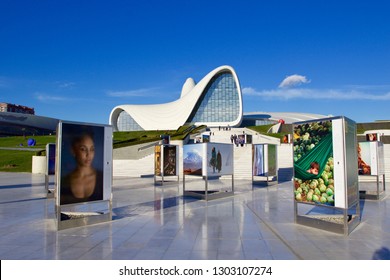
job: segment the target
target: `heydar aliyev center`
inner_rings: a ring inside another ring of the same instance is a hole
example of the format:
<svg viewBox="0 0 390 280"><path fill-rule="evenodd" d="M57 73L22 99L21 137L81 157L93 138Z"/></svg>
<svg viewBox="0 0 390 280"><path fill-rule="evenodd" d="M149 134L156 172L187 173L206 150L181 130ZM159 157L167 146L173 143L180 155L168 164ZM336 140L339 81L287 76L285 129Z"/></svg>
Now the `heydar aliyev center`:
<svg viewBox="0 0 390 280"><path fill-rule="evenodd" d="M237 76L233 68L229 66L222 66L213 70L197 83L192 78L188 78L183 85L180 98L172 102L163 104L143 105L124 105L116 106L112 111L110 115L110 123L115 131L163 130L175 130L182 125L186 124L203 125L210 127L227 126L233 127L241 125L243 115L242 94L240 84Z"/></svg>

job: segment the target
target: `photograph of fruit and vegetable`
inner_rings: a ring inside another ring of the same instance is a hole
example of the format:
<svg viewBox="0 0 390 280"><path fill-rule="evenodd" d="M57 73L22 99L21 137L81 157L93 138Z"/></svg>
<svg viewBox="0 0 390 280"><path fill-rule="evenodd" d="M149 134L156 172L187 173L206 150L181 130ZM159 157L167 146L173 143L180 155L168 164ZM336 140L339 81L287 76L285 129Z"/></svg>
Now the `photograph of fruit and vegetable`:
<svg viewBox="0 0 390 280"><path fill-rule="evenodd" d="M293 139L294 175L294 195L296 201L329 205L334 206L334 185L333 168L332 125L331 119L326 121L313 122L296 125L294 127Z"/></svg>

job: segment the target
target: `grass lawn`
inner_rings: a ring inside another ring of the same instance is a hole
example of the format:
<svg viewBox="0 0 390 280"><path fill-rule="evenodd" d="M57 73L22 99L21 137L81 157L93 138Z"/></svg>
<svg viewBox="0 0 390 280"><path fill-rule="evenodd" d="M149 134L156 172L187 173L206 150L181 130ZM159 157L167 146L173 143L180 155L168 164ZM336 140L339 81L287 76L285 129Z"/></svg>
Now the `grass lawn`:
<svg viewBox="0 0 390 280"><path fill-rule="evenodd" d="M0 171L5 172L32 172L32 156L37 155L37 151L8 150L0 150ZM37 136L31 137L15 136L10 137L4 137L0 138L0 147L13 148L29 148L27 143L28 139L32 138L36 140L36 145L30 148L45 150L47 143L56 143L56 136Z"/></svg>
<svg viewBox="0 0 390 280"><path fill-rule="evenodd" d="M193 126L182 126L176 130L172 130L166 131L167 130L144 131L120 132L114 132L113 135L114 149L117 148L144 143L152 142L161 140L161 135L170 135L171 140L182 140L190 133L194 133L205 128L205 126L201 126L197 127Z"/></svg>
<svg viewBox="0 0 390 280"><path fill-rule="evenodd" d="M21 143L24 147L28 147L28 139L32 138L36 141L36 145L31 148L39 148L46 149L46 144L49 143L55 143L56 141L56 136L36 136L30 137L16 136L12 136L10 137L4 137L0 138L0 147L13 147L11 148L21 147Z"/></svg>
<svg viewBox="0 0 390 280"><path fill-rule="evenodd" d="M186 132L187 127L184 126L175 131L146 131L124 132L114 132L113 138L114 148L161 140L160 135L165 134L171 135L172 139L181 139L186 135L187 131ZM33 151L26 151L4 150L0 150L0 171L15 172L32 172L32 156L37 154L39 152ZM30 148L39 149L45 151L47 143L56 143L56 136L37 136L31 137L14 136L10 137L4 137L0 138L0 147L11 148L28 148L28 140L31 138L35 139L36 145Z"/></svg>
<svg viewBox="0 0 390 280"><path fill-rule="evenodd" d="M32 156L37 154L33 151L26 151L4 150L0 150L0 171L3 172L32 172Z"/></svg>
<svg viewBox="0 0 390 280"><path fill-rule="evenodd" d="M248 126L248 128L258 132L259 133L273 137L277 138L282 139L284 135L284 133L270 133L266 132L273 126L272 124L270 125L252 126Z"/></svg>

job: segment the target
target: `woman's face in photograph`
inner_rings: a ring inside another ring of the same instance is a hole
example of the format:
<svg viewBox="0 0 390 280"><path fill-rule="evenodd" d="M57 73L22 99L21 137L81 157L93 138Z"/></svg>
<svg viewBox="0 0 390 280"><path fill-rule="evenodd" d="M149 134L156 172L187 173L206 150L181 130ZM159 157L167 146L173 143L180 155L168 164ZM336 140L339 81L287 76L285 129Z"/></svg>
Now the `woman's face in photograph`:
<svg viewBox="0 0 390 280"><path fill-rule="evenodd" d="M78 165L80 166L87 167L91 166L94 158L95 150L94 143L90 136L84 136L81 140L75 143L73 147L73 152L76 159Z"/></svg>

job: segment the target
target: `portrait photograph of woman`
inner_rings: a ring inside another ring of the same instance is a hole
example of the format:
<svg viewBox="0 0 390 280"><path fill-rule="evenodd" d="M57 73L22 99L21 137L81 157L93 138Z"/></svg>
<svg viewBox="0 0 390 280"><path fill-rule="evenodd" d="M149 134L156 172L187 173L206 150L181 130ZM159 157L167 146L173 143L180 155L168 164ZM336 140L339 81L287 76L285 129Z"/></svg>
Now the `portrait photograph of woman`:
<svg viewBox="0 0 390 280"><path fill-rule="evenodd" d="M69 204L100 200L103 200L103 175L104 141L104 127L62 123L61 152L61 164L60 168L61 172L60 189L60 205Z"/></svg>

